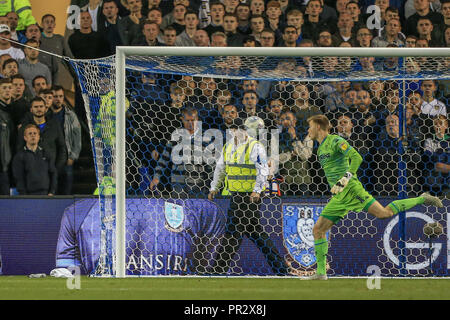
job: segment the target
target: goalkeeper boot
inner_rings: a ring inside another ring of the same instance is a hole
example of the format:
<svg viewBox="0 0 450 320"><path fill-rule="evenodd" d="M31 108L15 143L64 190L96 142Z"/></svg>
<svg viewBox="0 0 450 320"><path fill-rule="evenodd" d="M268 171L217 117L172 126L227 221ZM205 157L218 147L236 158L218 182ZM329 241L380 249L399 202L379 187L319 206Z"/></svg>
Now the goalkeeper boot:
<svg viewBox="0 0 450 320"><path fill-rule="evenodd" d="M328 280L328 278L326 274L317 274L317 273L311 276L307 277L300 278L302 279L300 280Z"/></svg>
<svg viewBox="0 0 450 320"><path fill-rule="evenodd" d="M432 205L441 208L443 207L443 203L442 202L438 197L430 195L427 191L419 196L425 198L424 205Z"/></svg>

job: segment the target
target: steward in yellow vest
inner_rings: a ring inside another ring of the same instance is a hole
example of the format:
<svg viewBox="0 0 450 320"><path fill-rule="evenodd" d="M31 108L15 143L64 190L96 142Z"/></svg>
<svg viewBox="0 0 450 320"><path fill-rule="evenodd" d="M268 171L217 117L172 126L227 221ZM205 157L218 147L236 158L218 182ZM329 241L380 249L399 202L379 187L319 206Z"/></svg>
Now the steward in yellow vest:
<svg viewBox="0 0 450 320"><path fill-rule="evenodd" d="M263 145L254 138L247 133L249 126L242 126L242 120L238 118L231 127L233 137L224 146L221 156L217 162L208 198L212 201L221 188L224 187L223 195L231 195L231 200L225 233L217 249L217 255L212 267L212 274L227 274L232 260L239 260L238 251L245 235L253 242L264 255L270 267L276 275L288 275L288 267L261 224L261 218L260 205L261 201L260 194L264 190L269 172L266 150Z"/></svg>
<svg viewBox="0 0 450 320"><path fill-rule="evenodd" d="M232 126L233 138L228 141L223 148L221 156L216 165L213 183L212 181L209 197L212 200L223 186L222 195L228 195L235 192L247 192L251 193L250 197L252 202L258 202L260 199L260 194L264 189L267 182L267 177L269 173L267 159L267 155L263 145L254 138L248 135L239 118L234 120L240 126Z"/></svg>

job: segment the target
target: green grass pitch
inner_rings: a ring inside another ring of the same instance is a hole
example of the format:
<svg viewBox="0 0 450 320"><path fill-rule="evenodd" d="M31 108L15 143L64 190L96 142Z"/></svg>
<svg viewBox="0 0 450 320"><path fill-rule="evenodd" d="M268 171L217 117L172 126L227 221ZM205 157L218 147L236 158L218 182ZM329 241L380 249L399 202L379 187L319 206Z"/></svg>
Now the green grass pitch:
<svg viewBox="0 0 450 320"><path fill-rule="evenodd" d="M135 278L117 279L80 277L80 289L68 290L66 279L50 278L30 278L23 276L1 276L0 281L0 300L7 300L45 300L50 299L55 300L117 300L223 300L289 300L358 299L362 300L421 299L446 300L450 299L450 279L381 279L381 289L368 290L366 278L356 279L344 279L332 278L327 281L305 281L295 278L282 278L278 279L268 278Z"/></svg>

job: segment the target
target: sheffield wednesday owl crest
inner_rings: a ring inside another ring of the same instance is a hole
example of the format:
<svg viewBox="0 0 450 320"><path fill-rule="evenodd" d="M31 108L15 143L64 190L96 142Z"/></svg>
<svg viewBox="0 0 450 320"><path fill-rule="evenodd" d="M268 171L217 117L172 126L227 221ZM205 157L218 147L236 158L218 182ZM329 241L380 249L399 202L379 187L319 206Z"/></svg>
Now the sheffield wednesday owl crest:
<svg viewBox="0 0 450 320"><path fill-rule="evenodd" d="M283 242L290 255L303 267L309 267L315 264L316 260L314 252L314 246L313 227L323 209L323 205L306 204L286 204L283 204Z"/></svg>
<svg viewBox="0 0 450 320"><path fill-rule="evenodd" d="M183 206L175 204L169 202L165 202L165 226L169 231L176 232L181 232L183 229L183 224L185 216Z"/></svg>

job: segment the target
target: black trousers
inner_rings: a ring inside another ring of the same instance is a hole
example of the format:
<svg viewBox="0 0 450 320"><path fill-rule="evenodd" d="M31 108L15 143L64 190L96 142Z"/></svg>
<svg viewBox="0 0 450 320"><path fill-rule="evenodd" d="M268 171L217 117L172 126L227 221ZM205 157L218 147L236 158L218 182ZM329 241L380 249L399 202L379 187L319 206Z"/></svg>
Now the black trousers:
<svg viewBox="0 0 450 320"><path fill-rule="evenodd" d="M260 203L254 203L250 202L250 193L239 192L232 195L225 233L216 251L217 253L212 273L217 274L226 274L230 268L230 264L235 254L239 250L244 236L247 236L258 248L264 255L273 272L277 275L286 275L288 271L288 267L279 253L269 236L265 231L260 221L261 217L260 207Z"/></svg>
<svg viewBox="0 0 450 320"><path fill-rule="evenodd" d="M10 186L9 173L7 172L0 172L0 195L10 195Z"/></svg>

